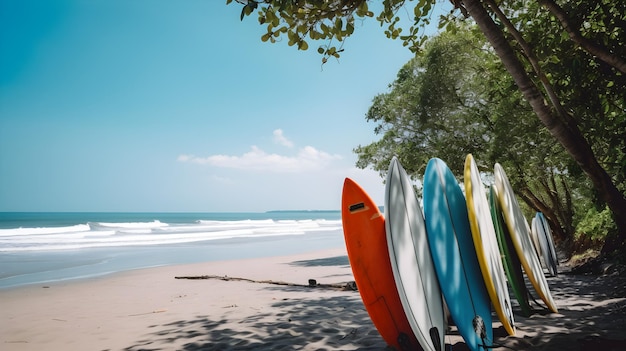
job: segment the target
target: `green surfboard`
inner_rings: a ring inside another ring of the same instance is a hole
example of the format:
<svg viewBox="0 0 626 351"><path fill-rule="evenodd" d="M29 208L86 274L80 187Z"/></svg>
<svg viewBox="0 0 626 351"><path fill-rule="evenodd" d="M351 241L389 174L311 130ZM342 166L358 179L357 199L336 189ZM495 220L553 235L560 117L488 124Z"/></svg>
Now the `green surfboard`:
<svg viewBox="0 0 626 351"><path fill-rule="evenodd" d="M496 196L496 189L493 185L490 187L489 198L490 208L497 237L499 250L502 257L506 275L514 295L520 306L521 310L523 316L528 317L533 313L529 303L529 293L524 280L521 263L507 229Z"/></svg>

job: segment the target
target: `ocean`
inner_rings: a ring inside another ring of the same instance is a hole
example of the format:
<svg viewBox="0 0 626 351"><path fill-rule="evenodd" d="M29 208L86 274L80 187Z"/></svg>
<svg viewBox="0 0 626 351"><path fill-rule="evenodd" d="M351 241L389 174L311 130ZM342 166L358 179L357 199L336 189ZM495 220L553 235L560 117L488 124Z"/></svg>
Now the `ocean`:
<svg viewBox="0 0 626 351"><path fill-rule="evenodd" d="M22 213L10 212L0 213L0 289L65 280L88 278L129 270L159 266L225 260L287 255L344 246L340 211L272 211L260 213L39 213Z"/></svg>

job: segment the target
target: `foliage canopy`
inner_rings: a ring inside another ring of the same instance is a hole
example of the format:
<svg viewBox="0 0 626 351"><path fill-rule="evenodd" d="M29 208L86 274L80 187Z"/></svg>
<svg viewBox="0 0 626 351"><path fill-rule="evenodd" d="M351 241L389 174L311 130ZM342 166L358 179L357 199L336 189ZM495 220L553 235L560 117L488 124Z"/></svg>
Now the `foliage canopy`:
<svg viewBox="0 0 626 351"><path fill-rule="evenodd" d="M527 105L545 128L541 133L546 132L565 150L571 159L566 172L583 174L596 193L598 207L607 204L618 229L618 234L607 240L605 251L626 251L626 186L624 182L626 166L626 106L624 94L626 90L626 2L610 0L577 0L571 1L537 0L533 1L519 0L450 0L459 13L472 18L510 76ZM302 50L309 48L308 40L323 40L327 43L318 49L325 61L330 57L339 57L343 48L335 46L354 33L356 18L376 17L385 27L387 37L402 40L404 45L418 53L426 39L419 29L430 20L434 7L441 3L434 0L383 0L374 14L368 0L235 0L243 5L241 18L256 12L260 23L268 29L261 39L272 42L284 35L289 39L288 43ZM470 149L480 146L481 140L472 140L473 146L461 132L455 146ZM450 31L456 30L453 13L441 17L439 26ZM502 140L508 148L523 148L512 134L510 140ZM412 12L412 18L405 24L400 15ZM433 125L432 131L435 135L447 132ZM437 104L437 97L433 95L431 103ZM416 148L424 140L415 140ZM411 127L403 132L413 132Z"/></svg>

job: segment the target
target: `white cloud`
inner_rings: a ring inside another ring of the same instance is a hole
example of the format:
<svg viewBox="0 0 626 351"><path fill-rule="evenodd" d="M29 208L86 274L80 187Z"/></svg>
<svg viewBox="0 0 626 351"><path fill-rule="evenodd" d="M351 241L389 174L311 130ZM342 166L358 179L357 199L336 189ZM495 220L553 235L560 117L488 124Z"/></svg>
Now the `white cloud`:
<svg viewBox="0 0 626 351"><path fill-rule="evenodd" d="M180 162L192 162L194 157L195 156L191 155L182 154L178 156L177 160Z"/></svg>
<svg viewBox="0 0 626 351"><path fill-rule="evenodd" d="M293 142L288 139L284 136L283 131L282 129L277 129L273 131L274 138L273 136L273 138L274 142L281 145L291 148L294 145Z"/></svg>
<svg viewBox="0 0 626 351"><path fill-rule="evenodd" d="M216 182L220 184L229 185L235 184L235 182L230 178L228 178L216 175L212 175L211 177L211 181Z"/></svg>
<svg viewBox="0 0 626 351"><path fill-rule="evenodd" d="M252 171L265 171L281 173L289 172L294 173L324 169L334 160L342 159L340 155L332 155L310 146L303 147L295 156L288 156L277 154L269 154L256 146L252 146L250 151L239 156L225 155L214 155L206 157L199 157L192 155L180 155L177 161L203 164L223 168L229 168Z"/></svg>

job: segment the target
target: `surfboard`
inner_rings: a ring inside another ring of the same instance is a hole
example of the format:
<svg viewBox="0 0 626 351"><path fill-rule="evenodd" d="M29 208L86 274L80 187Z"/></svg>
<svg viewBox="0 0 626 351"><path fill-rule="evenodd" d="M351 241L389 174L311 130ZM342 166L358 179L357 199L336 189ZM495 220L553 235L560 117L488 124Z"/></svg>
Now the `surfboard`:
<svg viewBox="0 0 626 351"><path fill-rule="evenodd" d="M390 163L386 180L385 197L385 224L389 254L396 285L403 307L413 331L422 348L427 351L444 350L445 322L442 297L433 262L428 246L423 215L412 185L406 172L394 156Z"/></svg>
<svg viewBox="0 0 626 351"><path fill-rule="evenodd" d="M532 218L531 225L531 234L533 241L536 245L537 253L540 263L543 268L547 270L548 268L547 264L548 260L547 243L547 239L543 231L543 225L541 224L539 219L536 216Z"/></svg>
<svg viewBox="0 0 626 351"><path fill-rule="evenodd" d="M542 248L539 237L536 218L534 216L531 220L530 233L531 238L535 252L539 260L540 264L543 268L547 268L547 267L543 259Z"/></svg>
<svg viewBox="0 0 626 351"><path fill-rule="evenodd" d="M530 238L530 228L520 208L509 181L504 170L500 164L496 163L494 169L495 181L498 199L508 230L525 273L534 288L549 310L556 313L558 309L550 292L548 284Z"/></svg>
<svg viewBox="0 0 626 351"><path fill-rule="evenodd" d="M428 162L424 176L424 214L429 245L442 292L451 316L470 350L486 350L491 347L493 338L490 302L479 265L471 233L466 202L458 182L445 163L436 157Z"/></svg>
<svg viewBox="0 0 626 351"><path fill-rule="evenodd" d="M558 274L557 268L558 264L558 259L557 257L551 230L548 222L543 213L537 212L535 218L537 223L538 233L539 238L542 245L542 252L546 267L551 276L557 276Z"/></svg>
<svg viewBox="0 0 626 351"><path fill-rule="evenodd" d="M413 350L418 349L418 343L404 311L396 286L393 275L386 237L384 216L371 198L362 187L350 178L346 178L343 183L341 210L344 236L349 260L356 284L364 305L374 325L387 344L392 346L397 350Z"/></svg>
<svg viewBox="0 0 626 351"><path fill-rule="evenodd" d="M503 218L502 213L497 198L495 185L491 185L489 196L490 208L500 252L509 284L520 307L522 316L529 317L532 313L529 301L529 293L523 275L521 263Z"/></svg>
<svg viewBox="0 0 626 351"><path fill-rule="evenodd" d="M479 264L487 291L497 316L509 335L515 335L515 323L505 273L500 255L493 221L478 167L472 155L468 154L465 161L464 174L465 195L471 232Z"/></svg>

